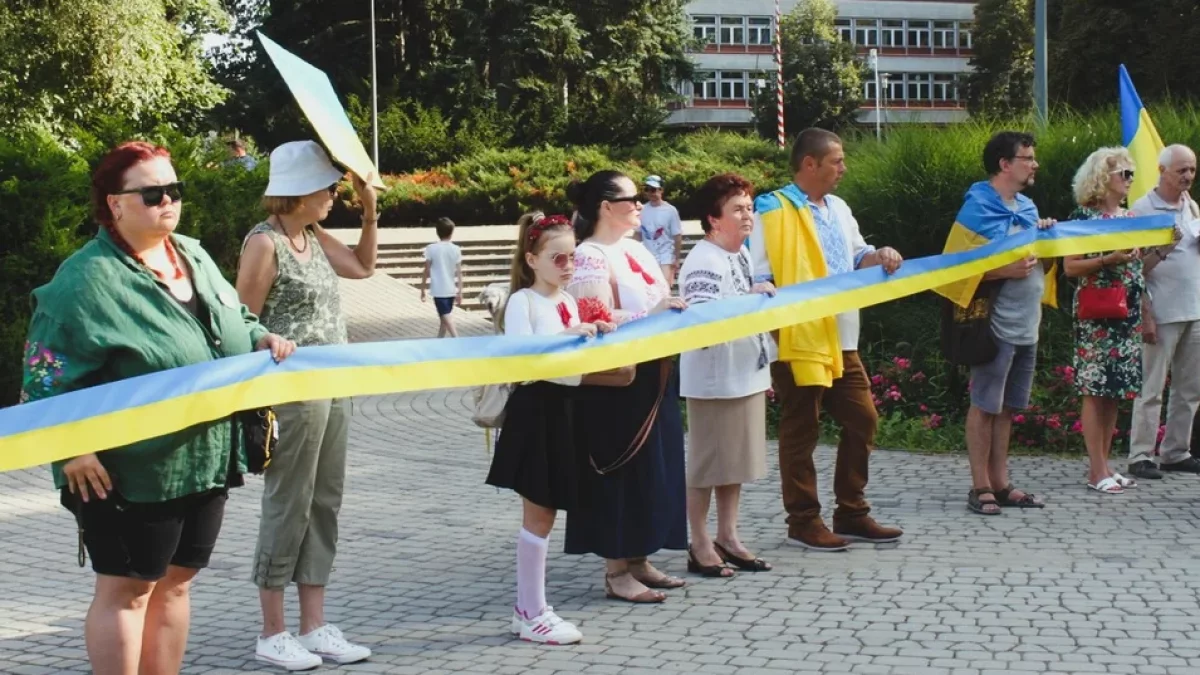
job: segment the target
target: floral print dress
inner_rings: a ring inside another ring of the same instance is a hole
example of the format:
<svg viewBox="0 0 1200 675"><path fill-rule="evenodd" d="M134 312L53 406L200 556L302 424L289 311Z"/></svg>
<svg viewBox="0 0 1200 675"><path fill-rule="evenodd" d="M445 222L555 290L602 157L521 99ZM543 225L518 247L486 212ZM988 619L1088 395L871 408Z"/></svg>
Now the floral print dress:
<svg viewBox="0 0 1200 675"><path fill-rule="evenodd" d="M1146 288L1141 258L1135 258L1126 264L1105 267L1095 273L1079 279L1074 296L1074 306L1078 308L1080 291L1086 287L1107 288L1123 284L1127 292L1128 319L1087 320L1075 319L1075 343L1074 362L1077 384L1082 394L1107 398L1132 400L1139 395L1142 383L1142 299ZM1071 216L1071 220L1081 220L1129 216L1127 211L1118 216L1105 215L1094 209L1084 207L1076 210ZM1101 257L1104 253L1085 254L1084 258Z"/></svg>

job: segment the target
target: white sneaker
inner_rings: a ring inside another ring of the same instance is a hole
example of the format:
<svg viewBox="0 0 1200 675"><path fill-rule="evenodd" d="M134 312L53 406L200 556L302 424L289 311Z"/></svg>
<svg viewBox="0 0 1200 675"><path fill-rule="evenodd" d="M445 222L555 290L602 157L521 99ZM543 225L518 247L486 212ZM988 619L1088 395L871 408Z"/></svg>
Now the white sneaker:
<svg viewBox="0 0 1200 675"><path fill-rule="evenodd" d="M267 663L284 668L289 671L295 671L315 669L322 665L322 659L308 650L294 637L286 631L267 638L259 637L257 641L256 654L256 661Z"/></svg>
<svg viewBox="0 0 1200 675"><path fill-rule="evenodd" d="M572 624L564 620L555 613L552 607L547 606L540 616L525 620L515 609L511 620L510 629L513 635L519 636L521 640L537 643L552 645L566 645L580 642L583 636L579 630Z"/></svg>
<svg viewBox="0 0 1200 675"><path fill-rule="evenodd" d="M309 633L298 637L298 641L305 649L321 658L340 664L348 664L355 663L368 659L372 653L369 648L348 642L338 628L329 623Z"/></svg>

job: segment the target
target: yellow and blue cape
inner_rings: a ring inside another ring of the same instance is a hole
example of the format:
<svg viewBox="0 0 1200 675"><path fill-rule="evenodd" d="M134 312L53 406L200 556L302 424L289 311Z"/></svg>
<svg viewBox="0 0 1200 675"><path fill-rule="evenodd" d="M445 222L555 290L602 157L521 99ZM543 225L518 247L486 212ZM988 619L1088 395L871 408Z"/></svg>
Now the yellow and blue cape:
<svg viewBox="0 0 1200 675"><path fill-rule="evenodd" d="M1040 215L1032 199L1020 193L1016 194L1016 209L1011 208L988 181L980 181L970 187L948 235L943 254L951 254L969 250L1006 239L1010 234L1036 229ZM979 274L933 289L937 293L964 308L969 305L983 277ZM1057 265L1053 265L1046 275L1043 303L1052 307L1057 307L1056 290Z"/></svg>

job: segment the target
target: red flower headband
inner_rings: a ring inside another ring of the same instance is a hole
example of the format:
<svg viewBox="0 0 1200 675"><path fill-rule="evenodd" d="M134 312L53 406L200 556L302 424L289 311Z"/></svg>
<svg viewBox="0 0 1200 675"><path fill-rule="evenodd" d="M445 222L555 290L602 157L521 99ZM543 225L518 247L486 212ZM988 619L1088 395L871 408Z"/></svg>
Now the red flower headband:
<svg viewBox="0 0 1200 675"><path fill-rule="evenodd" d="M528 238L531 242L535 241L547 230L559 227L571 225L569 219L561 215L554 215L550 216L543 216L535 220L528 230Z"/></svg>

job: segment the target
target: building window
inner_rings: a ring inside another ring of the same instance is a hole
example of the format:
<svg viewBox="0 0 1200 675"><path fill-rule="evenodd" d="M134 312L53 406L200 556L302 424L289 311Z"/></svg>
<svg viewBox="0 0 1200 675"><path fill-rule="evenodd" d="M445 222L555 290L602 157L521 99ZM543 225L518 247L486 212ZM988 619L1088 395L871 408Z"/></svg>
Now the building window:
<svg viewBox="0 0 1200 675"><path fill-rule="evenodd" d="M853 28L851 19L835 19L835 27L839 37L843 41L853 43Z"/></svg>
<svg viewBox="0 0 1200 675"><path fill-rule="evenodd" d="M907 99L911 101L926 101L931 100L930 83L930 75L925 73L910 73L906 74L907 86Z"/></svg>
<svg viewBox="0 0 1200 675"><path fill-rule="evenodd" d="M742 45L746 44L745 27L745 17L734 17L722 16L720 19L721 28L720 33L720 44Z"/></svg>
<svg viewBox="0 0 1200 675"><path fill-rule="evenodd" d="M717 32L717 18L714 16L696 16L692 18L694 38L709 44L716 44Z"/></svg>
<svg viewBox="0 0 1200 675"><path fill-rule="evenodd" d="M753 45L773 45L772 27L773 19L769 17L750 17L748 20L749 24L748 29L748 44Z"/></svg>
<svg viewBox="0 0 1200 675"><path fill-rule="evenodd" d="M698 99L710 99L714 100L718 98L718 83L716 73L709 71L699 71L695 73L693 81L693 94Z"/></svg>
<svg viewBox="0 0 1200 675"><path fill-rule="evenodd" d="M876 100L876 81L871 77L864 82L864 101L874 107Z"/></svg>
<svg viewBox="0 0 1200 675"><path fill-rule="evenodd" d="M918 21L908 20L908 33L907 46L911 48L928 48L930 45L930 21L926 20Z"/></svg>
<svg viewBox="0 0 1200 675"><path fill-rule="evenodd" d="M866 20L864 19L857 19L854 23L854 43L859 46L874 47L879 46L879 20L875 19Z"/></svg>
<svg viewBox="0 0 1200 675"><path fill-rule="evenodd" d="M968 22L960 22L958 25L958 47L961 49L972 49L972 24Z"/></svg>
<svg viewBox="0 0 1200 675"><path fill-rule="evenodd" d="M903 74L892 74L888 79L884 86L884 96L887 101L901 102L905 100L905 83Z"/></svg>
<svg viewBox="0 0 1200 675"><path fill-rule="evenodd" d="M736 100L743 101L748 100L747 92L746 73L744 72L729 71L720 73L720 98L724 100Z"/></svg>
<svg viewBox="0 0 1200 675"><path fill-rule="evenodd" d="M953 101L957 100L956 76L953 74L933 74L932 97L934 101Z"/></svg>
<svg viewBox="0 0 1200 675"><path fill-rule="evenodd" d="M905 47L904 30L904 20L883 20L882 37L882 47Z"/></svg>
<svg viewBox="0 0 1200 675"><path fill-rule="evenodd" d="M948 48L952 49L956 47L957 43L955 27L955 22L951 21L936 21L933 25L932 45L936 48Z"/></svg>

